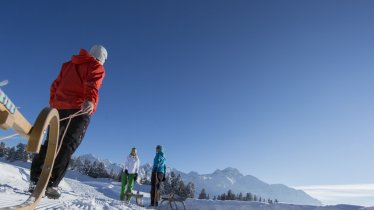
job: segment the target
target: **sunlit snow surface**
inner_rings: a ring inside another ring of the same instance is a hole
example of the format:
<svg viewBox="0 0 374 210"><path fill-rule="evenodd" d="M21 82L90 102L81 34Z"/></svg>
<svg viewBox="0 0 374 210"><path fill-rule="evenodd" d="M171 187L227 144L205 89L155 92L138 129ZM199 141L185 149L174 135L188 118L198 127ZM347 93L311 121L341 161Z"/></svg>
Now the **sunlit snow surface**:
<svg viewBox="0 0 374 210"><path fill-rule="evenodd" d="M77 172L69 171L66 178L61 182L62 194L60 200L54 200L43 198L37 209L115 209L134 210L145 209L132 204L127 205L117 200L120 187L120 183L112 181L108 179L95 179L81 175ZM187 199L186 204L188 210L253 210L374 210L374 208L367 208L356 206L343 205L331 206L306 206L286 204L269 204L254 202L228 201L196 200L194 199ZM0 162L0 208L21 203L27 199L28 195L23 192L28 189L29 168L29 164L16 162L11 164L9 163ZM137 189L145 193L144 201L145 205L149 204L148 186L136 186Z"/></svg>

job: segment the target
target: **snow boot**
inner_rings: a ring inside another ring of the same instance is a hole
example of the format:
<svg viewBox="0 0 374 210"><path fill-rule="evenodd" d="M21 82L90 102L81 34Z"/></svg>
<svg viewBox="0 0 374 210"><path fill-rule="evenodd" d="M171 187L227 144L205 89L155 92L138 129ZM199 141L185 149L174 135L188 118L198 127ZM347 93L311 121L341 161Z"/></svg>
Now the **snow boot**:
<svg viewBox="0 0 374 210"><path fill-rule="evenodd" d="M59 189L57 188L59 187L47 187L46 192L45 190L45 194L48 198L53 199L59 199L59 198L61 195L61 193Z"/></svg>
<svg viewBox="0 0 374 210"><path fill-rule="evenodd" d="M28 192L31 193L33 193L34 189L35 191L36 183L32 181L31 181L30 182Z"/></svg>

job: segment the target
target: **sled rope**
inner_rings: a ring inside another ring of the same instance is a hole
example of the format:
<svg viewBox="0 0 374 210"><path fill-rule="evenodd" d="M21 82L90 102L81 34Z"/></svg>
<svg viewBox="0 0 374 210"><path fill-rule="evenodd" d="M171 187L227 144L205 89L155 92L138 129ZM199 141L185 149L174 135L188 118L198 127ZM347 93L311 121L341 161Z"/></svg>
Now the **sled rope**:
<svg viewBox="0 0 374 210"><path fill-rule="evenodd" d="M81 110L79 110L79 111L65 118L60 119L60 122L65 120L69 120L68 124L67 125L65 131L64 129L64 133L62 137L63 137L61 141L63 141L64 136L65 137L68 126L69 127L71 120L75 117L85 114L89 113L88 112L84 112ZM17 133L16 133L14 134L13 134L3 137L0 138L0 141L12 138L21 135ZM58 152L61 146L61 143L60 146L58 150Z"/></svg>
<svg viewBox="0 0 374 210"><path fill-rule="evenodd" d="M83 111L83 110L80 110L76 112L77 113L72 114L69 116L60 120L60 122L64 120L67 120L68 118L68 122L64 130L64 132L60 140L62 142L59 142L59 146L57 150L56 154L59 154L59 152L61 148L65 136L72 119L75 117L85 114L89 113L87 112L88 111L84 112Z"/></svg>

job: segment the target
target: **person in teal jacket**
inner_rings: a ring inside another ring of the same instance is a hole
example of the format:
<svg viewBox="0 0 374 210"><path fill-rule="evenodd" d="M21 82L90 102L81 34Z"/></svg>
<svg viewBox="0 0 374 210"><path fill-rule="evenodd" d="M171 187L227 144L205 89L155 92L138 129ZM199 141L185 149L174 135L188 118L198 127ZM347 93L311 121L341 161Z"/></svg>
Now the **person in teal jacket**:
<svg viewBox="0 0 374 210"><path fill-rule="evenodd" d="M166 168L166 159L164 155L162 146L158 145L156 148L156 156L155 156L153 165L151 181L151 206L158 206L158 203L160 195L159 196L160 183L165 180Z"/></svg>

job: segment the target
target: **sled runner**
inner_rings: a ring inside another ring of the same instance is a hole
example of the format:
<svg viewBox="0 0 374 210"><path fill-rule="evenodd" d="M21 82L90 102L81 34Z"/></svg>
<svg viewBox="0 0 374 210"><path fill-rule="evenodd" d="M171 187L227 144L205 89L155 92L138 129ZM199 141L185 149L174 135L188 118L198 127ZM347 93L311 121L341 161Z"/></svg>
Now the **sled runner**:
<svg viewBox="0 0 374 210"><path fill-rule="evenodd" d="M161 210L186 210L186 208L184 202L186 199L172 193L171 194L164 196L161 197L161 201L158 209Z"/></svg>
<svg viewBox="0 0 374 210"><path fill-rule="evenodd" d="M45 108L41 111L33 125L21 114L17 108L0 88L0 128L4 130L14 130L17 134L6 137L0 137L0 140L2 140L19 135L28 141L26 151L32 153L39 153L44 134L47 128L49 127L48 141L49 141L44 165L38 182L33 192L26 201L19 205L7 207L1 209L34 210L44 194L47 185L50 178L57 152L59 129L59 115L57 109Z"/></svg>
<svg viewBox="0 0 374 210"><path fill-rule="evenodd" d="M128 197L134 197L136 202L136 206L137 205L141 207L144 207L143 203L143 199L144 195L139 193L139 192L135 194L133 193L126 193L125 195L125 199L126 201Z"/></svg>

